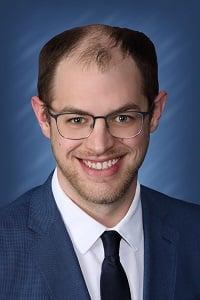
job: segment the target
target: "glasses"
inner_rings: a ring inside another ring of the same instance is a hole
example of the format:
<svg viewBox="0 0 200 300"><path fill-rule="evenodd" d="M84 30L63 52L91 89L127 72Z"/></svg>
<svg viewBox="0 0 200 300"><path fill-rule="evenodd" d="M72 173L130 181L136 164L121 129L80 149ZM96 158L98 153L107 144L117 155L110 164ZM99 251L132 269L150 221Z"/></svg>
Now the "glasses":
<svg viewBox="0 0 200 300"><path fill-rule="evenodd" d="M55 119L58 131L61 136L66 139L77 140L84 139L90 136L94 128L97 119L104 119L108 131L113 137L120 138L132 138L140 134L142 130L145 117L151 113L132 110L114 113L109 114L105 116L95 116L88 114L72 112L54 113L47 108L47 111L50 116Z"/></svg>

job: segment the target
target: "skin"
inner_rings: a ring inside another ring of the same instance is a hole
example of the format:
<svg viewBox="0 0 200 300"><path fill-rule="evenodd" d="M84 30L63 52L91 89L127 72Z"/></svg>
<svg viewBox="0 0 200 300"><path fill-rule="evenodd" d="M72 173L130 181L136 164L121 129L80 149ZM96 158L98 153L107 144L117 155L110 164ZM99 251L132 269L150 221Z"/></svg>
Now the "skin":
<svg viewBox="0 0 200 300"><path fill-rule="evenodd" d="M160 91L155 100L155 107L152 119L148 115L145 119L142 132L134 138L124 139L115 138L110 135L106 127L104 119L97 119L96 124L92 133L88 138L80 140L73 140L65 139L59 135L56 126L55 120L51 118L49 123L42 107L42 102L36 95L32 99L32 106L43 133L51 142L53 152L57 162L58 174L58 179L62 189L75 203L91 216L101 223L108 227L113 227L124 217L128 210L134 197L136 186L138 170L142 163L148 147L150 135L157 127L166 102L166 92ZM54 100L51 105L54 112L60 112L69 106L89 113L95 116L106 115L128 104L132 105L140 111L148 111L148 103L146 98L142 93L140 72L131 57L123 59L118 58L111 64L107 70L100 71L95 64L91 64L87 67L76 63L73 58L62 60L58 66L55 74L53 91L54 95ZM85 166L83 160L95 162L102 162L116 158L120 158L116 165L106 170L93 170Z"/></svg>

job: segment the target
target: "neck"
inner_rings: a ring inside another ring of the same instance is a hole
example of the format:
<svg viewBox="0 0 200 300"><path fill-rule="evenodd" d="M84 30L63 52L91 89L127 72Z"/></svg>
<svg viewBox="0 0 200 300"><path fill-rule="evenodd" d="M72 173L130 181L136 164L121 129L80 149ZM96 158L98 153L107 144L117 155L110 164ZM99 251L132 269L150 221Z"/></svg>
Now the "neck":
<svg viewBox="0 0 200 300"><path fill-rule="evenodd" d="M107 228L111 228L115 226L124 218L128 211L130 207L133 200L133 194L132 196L126 199L127 200L123 199L117 203L111 204L97 204L92 207L92 206L87 207L85 206L80 207L89 215L97 221L102 224Z"/></svg>
<svg viewBox="0 0 200 300"><path fill-rule="evenodd" d="M98 203L87 200L82 197L76 193L73 189L69 189L64 183L62 179L58 175L58 180L61 187L65 194L78 206L90 216L103 225L108 228L112 228L116 225L124 218L128 211L134 198L137 182L137 176L133 181L129 188L123 196L119 199L110 203Z"/></svg>

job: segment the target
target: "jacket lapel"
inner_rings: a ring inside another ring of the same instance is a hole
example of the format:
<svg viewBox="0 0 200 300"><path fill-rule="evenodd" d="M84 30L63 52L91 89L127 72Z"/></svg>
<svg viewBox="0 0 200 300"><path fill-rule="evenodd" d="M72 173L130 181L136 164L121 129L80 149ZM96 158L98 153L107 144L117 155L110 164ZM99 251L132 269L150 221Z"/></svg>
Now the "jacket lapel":
<svg viewBox="0 0 200 300"><path fill-rule="evenodd" d="M67 299L79 299L88 300L90 297L83 277L78 260L74 250L70 239L55 203L51 189L51 176L44 185L39 190L35 190L31 199L29 219L29 228L36 233L35 234L34 242L30 251L33 260L34 260L47 284L48 291L52 298L60 300Z"/></svg>
<svg viewBox="0 0 200 300"><path fill-rule="evenodd" d="M176 272L176 255L178 236L178 232L168 225L166 220L168 219L166 204L164 207L159 200L158 194L153 193L148 189L142 186L141 193L143 215L144 237L144 288L143 299L146 300L154 299L165 300L174 300L174 292ZM154 198L156 194L157 199Z"/></svg>

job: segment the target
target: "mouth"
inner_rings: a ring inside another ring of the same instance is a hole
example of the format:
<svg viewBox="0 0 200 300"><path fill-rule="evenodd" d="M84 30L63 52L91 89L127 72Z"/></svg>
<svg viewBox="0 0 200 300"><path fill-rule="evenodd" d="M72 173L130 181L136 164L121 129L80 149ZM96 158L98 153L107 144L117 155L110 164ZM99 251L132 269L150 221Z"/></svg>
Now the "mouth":
<svg viewBox="0 0 200 300"><path fill-rule="evenodd" d="M91 169L98 170L106 170L112 167L118 162L120 158L114 158L116 159L112 159L100 162L98 160L98 162L87 160L82 160L82 161L85 165Z"/></svg>
<svg viewBox="0 0 200 300"><path fill-rule="evenodd" d="M107 159L99 161L100 160L93 160L83 159L79 159L79 161L82 167L86 174L93 177L95 176L100 177L98 176L103 177L107 176L109 177L118 173L121 164L122 158L123 157L116 157L118 158Z"/></svg>

